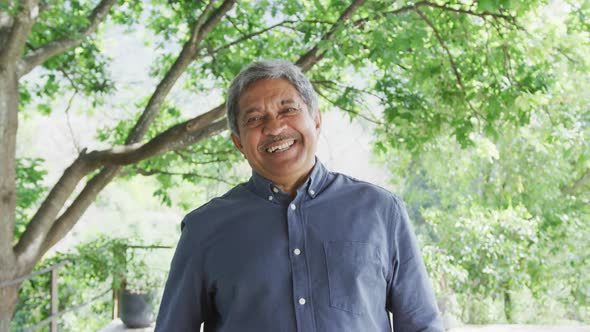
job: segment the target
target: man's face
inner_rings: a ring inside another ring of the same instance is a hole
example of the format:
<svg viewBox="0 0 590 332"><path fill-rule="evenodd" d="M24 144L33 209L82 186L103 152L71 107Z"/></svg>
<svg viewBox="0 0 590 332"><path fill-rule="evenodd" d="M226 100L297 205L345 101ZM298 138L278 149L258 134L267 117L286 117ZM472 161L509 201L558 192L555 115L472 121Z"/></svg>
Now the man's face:
<svg viewBox="0 0 590 332"><path fill-rule="evenodd" d="M318 109L312 117L307 106L295 88L287 79L273 79L271 80L260 80L253 83L244 91L238 100L238 107L237 122L239 130L239 137L232 134L233 143L242 153L248 161L251 167L259 174L277 184L284 184L293 183L307 176L315 162L315 154L322 120Z"/></svg>

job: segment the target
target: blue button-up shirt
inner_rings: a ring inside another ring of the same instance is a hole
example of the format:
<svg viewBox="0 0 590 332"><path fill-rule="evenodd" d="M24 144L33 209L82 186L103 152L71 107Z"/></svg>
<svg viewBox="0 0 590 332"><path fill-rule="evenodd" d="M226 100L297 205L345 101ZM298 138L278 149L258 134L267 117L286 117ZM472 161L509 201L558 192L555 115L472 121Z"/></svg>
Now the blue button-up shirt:
<svg viewBox="0 0 590 332"><path fill-rule="evenodd" d="M382 188L341 174L329 172L318 160L307 181L298 188L294 199L267 180L254 172L249 182L237 186L221 197L212 200L186 216L182 222L182 232L171 266L156 324L156 331L177 332L198 331L204 321L204 332L373 332L392 331L388 311L393 314L393 327L396 332L443 331L433 294L405 208L398 198Z"/></svg>

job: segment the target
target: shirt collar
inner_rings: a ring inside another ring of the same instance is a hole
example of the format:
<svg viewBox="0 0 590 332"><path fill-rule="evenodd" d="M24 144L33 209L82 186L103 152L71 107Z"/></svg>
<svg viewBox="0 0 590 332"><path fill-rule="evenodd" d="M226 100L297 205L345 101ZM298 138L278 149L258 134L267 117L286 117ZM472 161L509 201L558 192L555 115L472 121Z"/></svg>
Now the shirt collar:
<svg viewBox="0 0 590 332"><path fill-rule="evenodd" d="M281 202L282 201L291 201L292 199L284 192L269 180L252 170L252 175L247 185L250 189L260 196L271 201ZM317 157L315 159L315 164L308 178L297 190L297 196L306 195L310 200L318 196L325 185L326 177L329 172Z"/></svg>

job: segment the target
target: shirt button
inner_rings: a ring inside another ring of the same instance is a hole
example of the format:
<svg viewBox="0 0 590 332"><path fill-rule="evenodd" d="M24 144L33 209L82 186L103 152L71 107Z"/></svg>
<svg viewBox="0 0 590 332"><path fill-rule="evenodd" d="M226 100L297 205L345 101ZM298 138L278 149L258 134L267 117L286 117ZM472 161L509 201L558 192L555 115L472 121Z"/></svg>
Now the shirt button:
<svg viewBox="0 0 590 332"><path fill-rule="evenodd" d="M293 250L293 253L298 256L299 255L301 254L301 250L297 248Z"/></svg>
<svg viewBox="0 0 590 332"><path fill-rule="evenodd" d="M291 203L290 206L291 209L293 210L297 209L296 208L295 204Z"/></svg>
<svg viewBox="0 0 590 332"><path fill-rule="evenodd" d="M309 194L312 196L314 196L315 195L315 191L313 190L309 190Z"/></svg>
<svg viewBox="0 0 590 332"><path fill-rule="evenodd" d="M300 298L298 302L299 302L300 305L304 305L306 302L307 301L303 298Z"/></svg>
<svg viewBox="0 0 590 332"><path fill-rule="evenodd" d="M273 200L273 196L268 196L268 200L271 201Z"/></svg>
<svg viewBox="0 0 590 332"><path fill-rule="evenodd" d="M273 187L272 191L273 189L273 192L278 193L279 191L280 190L276 187Z"/></svg>

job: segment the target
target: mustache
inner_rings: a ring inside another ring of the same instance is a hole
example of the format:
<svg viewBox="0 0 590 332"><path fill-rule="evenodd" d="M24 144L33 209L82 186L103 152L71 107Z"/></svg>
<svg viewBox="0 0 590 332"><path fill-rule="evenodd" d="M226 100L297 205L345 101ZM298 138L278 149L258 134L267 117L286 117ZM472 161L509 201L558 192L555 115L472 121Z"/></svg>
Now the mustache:
<svg viewBox="0 0 590 332"><path fill-rule="evenodd" d="M299 140L301 137L298 133L294 132L288 132L286 133L282 133L278 135L268 136L263 142L258 145L258 150L260 151L264 151L271 145L277 142L285 140Z"/></svg>

